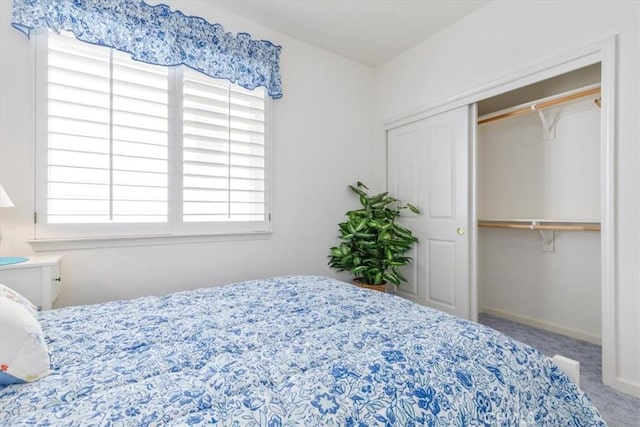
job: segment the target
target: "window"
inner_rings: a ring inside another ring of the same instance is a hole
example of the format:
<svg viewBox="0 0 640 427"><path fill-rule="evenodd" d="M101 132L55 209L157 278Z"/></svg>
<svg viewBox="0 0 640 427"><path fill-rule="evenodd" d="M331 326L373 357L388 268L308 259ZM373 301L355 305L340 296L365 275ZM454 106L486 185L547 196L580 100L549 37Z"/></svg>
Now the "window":
<svg viewBox="0 0 640 427"><path fill-rule="evenodd" d="M36 238L163 234L208 234L268 231L268 169L267 120L269 103L263 89L247 90L224 80L214 79L185 67L162 67L134 61L126 54L115 50L78 41L71 36L49 33L38 36L36 79L37 128L36 157Z"/></svg>

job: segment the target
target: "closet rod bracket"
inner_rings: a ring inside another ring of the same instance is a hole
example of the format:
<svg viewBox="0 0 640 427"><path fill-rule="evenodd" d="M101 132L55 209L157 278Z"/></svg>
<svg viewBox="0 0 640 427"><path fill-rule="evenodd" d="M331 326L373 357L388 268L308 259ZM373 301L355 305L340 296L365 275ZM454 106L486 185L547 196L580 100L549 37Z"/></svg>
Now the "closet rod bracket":
<svg viewBox="0 0 640 427"><path fill-rule="evenodd" d="M555 253L555 244L556 230L547 230L532 228L533 229L537 229L540 234L542 241L542 251L546 252ZM535 221L532 226L535 227Z"/></svg>
<svg viewBox="0 0 640 427"><path fill-rule="evenodd" d="M531 106L531 109L537 112L542 124L543 132L543 140L551 140L556 138L556 124L559 113L557 113L549 123L544 113L541 109L537 109L535 104Z"/></svg>

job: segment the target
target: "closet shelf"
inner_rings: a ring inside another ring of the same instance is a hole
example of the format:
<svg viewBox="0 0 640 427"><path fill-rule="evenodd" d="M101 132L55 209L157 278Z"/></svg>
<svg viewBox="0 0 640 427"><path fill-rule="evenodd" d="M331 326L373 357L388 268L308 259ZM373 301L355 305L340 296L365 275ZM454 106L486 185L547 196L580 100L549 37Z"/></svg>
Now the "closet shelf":
<svg viewBox="0 0 640 427"><path fill-rule="evenodd" d="M478 220L478 227L515 229L538 230L567 231L601 231L601 226L599 222L572 220L519 220Z"/></svg>

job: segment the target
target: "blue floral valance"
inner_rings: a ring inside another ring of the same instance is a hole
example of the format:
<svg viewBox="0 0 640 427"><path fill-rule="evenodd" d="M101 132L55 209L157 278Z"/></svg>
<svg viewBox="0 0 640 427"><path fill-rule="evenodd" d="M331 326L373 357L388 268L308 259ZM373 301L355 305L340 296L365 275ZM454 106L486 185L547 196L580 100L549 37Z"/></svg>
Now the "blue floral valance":
<svg viewBox="0 0 640 427"><path fill-rule="evenodd" d="M264 40L252 40L250 35L245 33L234 34L225 32L221 25L208 23L205 19L186 15L179 11L172 12L167 5L150 5L141 0L13 0L12 26L28 35L31 30L48 28L56 32L71 31L77 39L86 42L111 47L131 54L133 59L147 63L170 66L182 64L215 78L224 78L247 89L264 86L272 98L282 98L282 93L279 66L279 58L281 47Z"/></svg>

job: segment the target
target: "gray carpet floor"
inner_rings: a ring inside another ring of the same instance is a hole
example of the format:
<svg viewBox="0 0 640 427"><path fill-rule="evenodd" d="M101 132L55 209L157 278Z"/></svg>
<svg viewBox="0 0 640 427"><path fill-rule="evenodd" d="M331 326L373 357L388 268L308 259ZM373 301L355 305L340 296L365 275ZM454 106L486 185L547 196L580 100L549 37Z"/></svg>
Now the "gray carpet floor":
<svg viewBox="0 0 640 427"><path fill-rule="evenodd" d="M580 361L580 385L583 390L590 398L609 426L614 427L640 427L640 400L616 391L601 382L601 347L593 344L550 332L534 328L514 322L485 314L479 314L479 323L488 326L535 348L547 356L551 357L557 354Z"/></svg>

